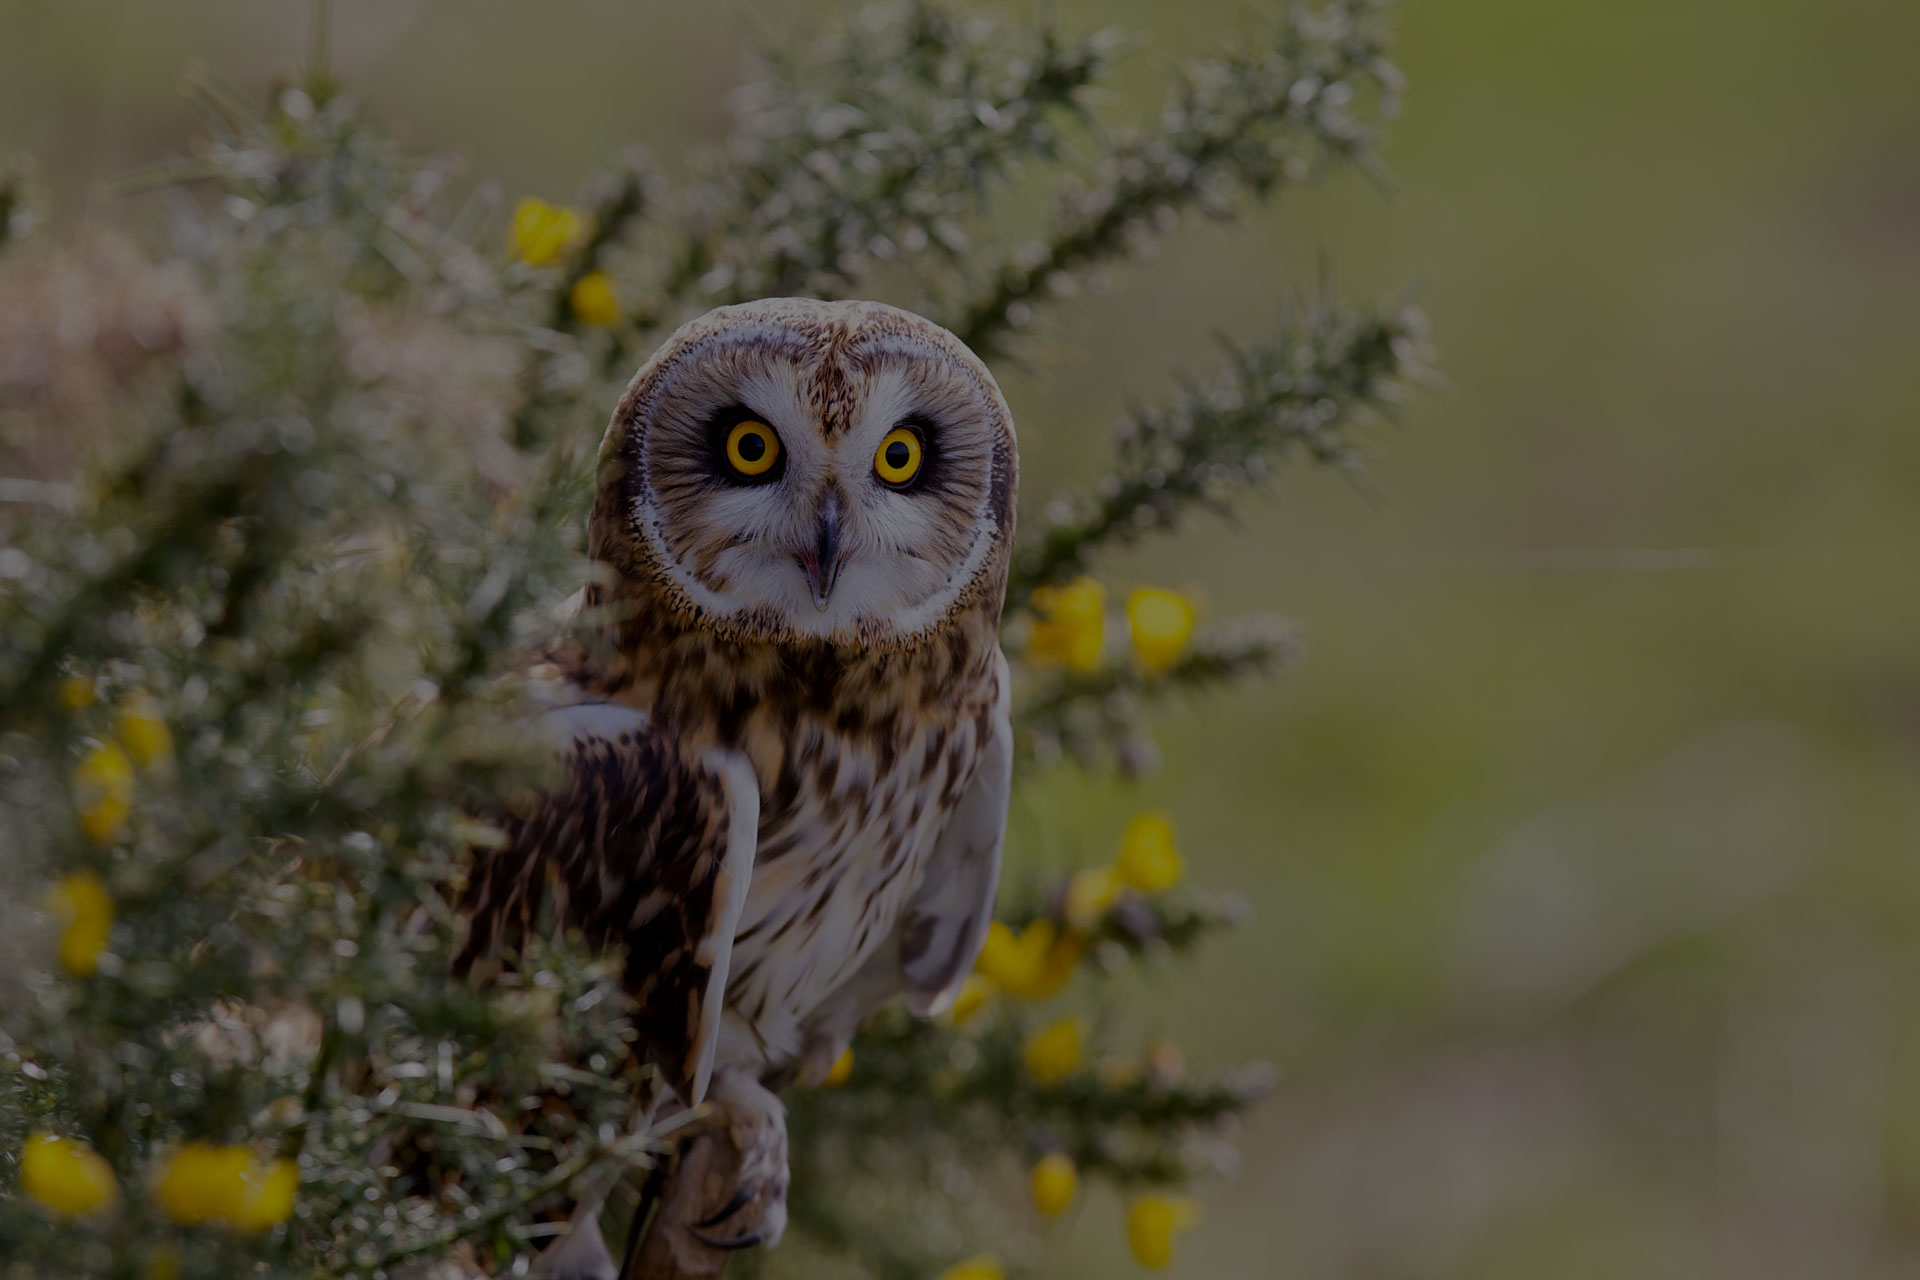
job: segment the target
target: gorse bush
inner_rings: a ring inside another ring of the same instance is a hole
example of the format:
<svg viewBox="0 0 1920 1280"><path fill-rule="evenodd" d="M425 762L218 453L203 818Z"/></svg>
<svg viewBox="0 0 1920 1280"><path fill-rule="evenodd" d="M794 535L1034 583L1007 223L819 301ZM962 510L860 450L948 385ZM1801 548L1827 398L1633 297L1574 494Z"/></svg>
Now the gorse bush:
<svg viewBox="0 0 1920 1280"><path fill-rule="evenodd" d="M447 980L461 927L451 902L489 800L528 775L511 733L521 656L569 625L599 432L626 376L676 323L715 304L774 294L881 296L945 323L988 359L1027 356L1050 301L1094 288L1191 213L1219 219L1365 152L1395 100L1376 4L1347 0L1280 20L1178 73L1156 126L1125 133L1090 109L1120 45L910 2L867 9L816 46L769 59L731 142L675 180L626 160L569 202L524 198L508 208L386 140L321 69L274 93L264 111L204 87L209 132L194 155L136 179L166 191L164 230L96 231L56 248L29 238L30 187L6 178L0 270L0 950L0 1273L11 1276L455 1275L523 1272L567 1196L631 1179L666 1149L670 1134L631 1132L635 1063L614 961L553 937L487 984ZM1018 1271L1026 1237L1097 1181L1129 1198L1129 1243L1145 1266L1163 1266L1203 1181L1223 1163L1221 1129L1261 1092L1257 1069L1189 1074L1173 1046L1118 1043L1104 1029L1136 966L1192 946L1237 915L1231 900L1192 887L1170 817L1139 814L1110 863L1034 891L1016 832L1002 916L957 1009L937 1024L883 1013L821 1089L792 1091L793 1225L781 1249L735 1267L768 1275L985 1276ZM1389 404L1421 360L1420 320L1405 306L1348 309L1321 297L1121 425L1107 478L1034 508L1007 605L1023 767L1151 768L1147 721L1157 700L1271 670L1293 649L1284 627L1256 620L1202 632L1179 594L1097 582L1101 553L1224 507L1291 461L1357 466L1353 432ZM1031 1196L987 1196L974 1173L1030 1168ZM1037 230L1016 197L1039 182L1062 193Z"/></svg>

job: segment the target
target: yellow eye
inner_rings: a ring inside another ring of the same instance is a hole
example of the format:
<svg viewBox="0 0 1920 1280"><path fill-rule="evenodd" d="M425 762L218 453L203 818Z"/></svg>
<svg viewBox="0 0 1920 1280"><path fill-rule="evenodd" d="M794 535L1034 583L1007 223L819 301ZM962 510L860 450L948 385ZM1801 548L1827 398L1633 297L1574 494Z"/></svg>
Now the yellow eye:
<svg viewBox="0 0 1920 1280"><path fill-rule="evenodd" d="M875 471L882 480L890 484L903 484L911 480L919 471L922 461L922 444L917 433L908 428L898 427L889 432L880 444L875 456Z"/></svg>
<svg viewBox="0 0 1920 1280"><path fill-rule="evenodd" d="M752 477L760 476L768 472L778 460L780 449L778 438L771 427L757 420L745 420L733 426L728 433L725 449L728 462L741 475Z"/></svg>

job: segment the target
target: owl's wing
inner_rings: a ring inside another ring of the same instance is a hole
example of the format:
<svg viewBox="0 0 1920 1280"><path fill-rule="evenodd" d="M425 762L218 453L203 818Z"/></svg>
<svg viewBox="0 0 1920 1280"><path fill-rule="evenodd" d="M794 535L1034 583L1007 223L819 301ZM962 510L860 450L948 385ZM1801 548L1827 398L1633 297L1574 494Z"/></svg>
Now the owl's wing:
<svg viewBox="0 0 1920 1280"><path fill-rule="evenodd" d="M634 998L640 1052L690 1106L703 1100L710 1080L734 933L749 885L757 837L759 798L755 774L743 756L723 750L689 758L641 712L600 702L556 709L539 717L538 727L567 761L567 782L544 799L536 812L500 823L506 839L497 847L478 851L463 903L471 928L456 967L462 970L497 944L514 949L524 940L549 893L560 926L579 929L590 946L626 945L626 986Z"/></svg>
<svg viewBox="0 0 1920 1280"><path fill-rule="evenodd" d="M998 881L1011 786L1013 755L1009 673L1004 655L996 654L999 695L977 772L937 840L928 868L900 924L900 960L910 1009L922 1016L942 1011L950 1005L979 952L989 929Z"/></svg>

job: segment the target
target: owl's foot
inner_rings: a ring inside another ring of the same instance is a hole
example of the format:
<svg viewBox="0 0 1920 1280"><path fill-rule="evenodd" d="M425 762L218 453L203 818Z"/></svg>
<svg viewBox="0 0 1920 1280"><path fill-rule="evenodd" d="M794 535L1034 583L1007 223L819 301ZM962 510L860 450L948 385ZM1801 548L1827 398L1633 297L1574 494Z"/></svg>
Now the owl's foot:
<svg viewBox="0 0 1920 1280"><path fill-rule="evenodd" d="M758 1245L774 1246L785 1230L788 1174L785 1110L778 1098L747 1073L723 1069L712 1082L707 1101L714 1114L704 1129L689 1141L630 1276L719 1276L732 1252Z"/></svg>
<svg viewBox="0 0 1920 1280"><path fill-rule="evenodd" d="M717 1129L698 1140L681 1167L680 1180L700 1184L702 1215L688 1226L689 1233L712 1248L734 1250L758 1244L775 1245L784 1233L789 1172L785 1108L777 1097L746 1072L722 1071L715 1080L708 1097L716 1113Z"/></svg>

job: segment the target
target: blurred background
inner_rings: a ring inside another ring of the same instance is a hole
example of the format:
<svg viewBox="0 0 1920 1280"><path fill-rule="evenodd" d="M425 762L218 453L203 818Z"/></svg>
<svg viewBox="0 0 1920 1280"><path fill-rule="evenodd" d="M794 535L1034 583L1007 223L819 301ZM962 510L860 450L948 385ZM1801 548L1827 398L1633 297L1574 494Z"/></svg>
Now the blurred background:
<svg viewBox="0 0 1920 1280"><path fill-rule="evenodd" d="M1400 13L1399 60L1412 86L1385 153L1392 191L1349 177L1229 228L1189 227L1103 301L1064 308L1046 362L1001 372L1021 430L1030 510L1062 481L1095 473L1122 404L1166 394L1169 367L1212 368L1214 333L1259 334L1328 267L1343 294L1414 293L1430 313L1444 381L1380 436L1367 492L1324 473L1287 475L1277 500L1102 569L1110 579L1195 589L1213 618L1280 610L1308 634L1307 660L1271 687L1189 704L1164 725L1165 770L1127 792L1059 771L1017 796L1015 838L1063 865L1107 857L1125 814L1147 802L1173 812L1197 881L1245 891L1251 923L1191 966L1167 967L1130 1020L1179 1041L1195 1064L1271 1060L1280 1087L1243 1136L1242 1170L1206 1195L1208 1222L1184 1246L1175 1274L1369 1280L1403 1277L1864 1277L1920 1274L1920 300L1920 6L1876 0L1415 0ZM340 0L333 30L335 67L377 117L419 148L456 151L510 194L566 197L619 147L639 141L670 167L723 132L753 34L801 26L824 5ZM256 96L308 55L308 7L243 0L0 0L0 154L31 153L48 183L57 228L112 211L101 180L183 150L199 124L179 85L196 65ZM1235 22L1244 0L1054 0L1062 26L1134 30L1125 115L1153 111L1164 66ZM1129 1271L1116 1205L1095 1196L1050 1240L1050 1274L1091 1277Z"/></svg>

